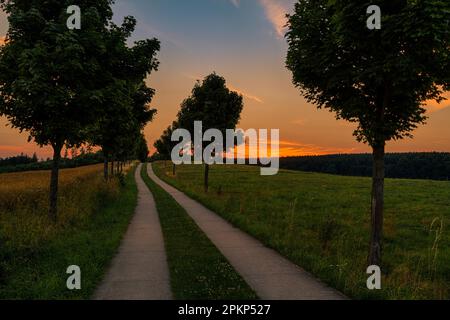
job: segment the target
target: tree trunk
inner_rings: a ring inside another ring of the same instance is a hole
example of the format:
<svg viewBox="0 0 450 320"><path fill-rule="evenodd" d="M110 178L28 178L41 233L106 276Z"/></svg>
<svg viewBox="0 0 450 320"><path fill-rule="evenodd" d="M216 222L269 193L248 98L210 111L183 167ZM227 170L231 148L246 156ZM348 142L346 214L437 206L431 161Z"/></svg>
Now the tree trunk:
<svg viewBox="0 0 450 320"><path fill-rule="evenodd" d="M118 175L120 172L120 161L117 161L116 172Z"/></svg>
<svg viewBox="0 0 450 320"><path fill-rule="evenodd" d="M108 179L108 159L106 155L104 157L104 178L106 182Z"/></svg>
<svg viewBox="0 0 450 320"><path fill-rule="evenodd" d="M371 220L371 231L370 250L368 260L368 265L373 265L380 266L381 264L382 245L383 227L384 196L385 163L385 145L380 145L382 146L373 147L373 174L372 197Z"/></svg>
<svg viewBox="0 0 450 320"><path fill-rule="evenodd" d="M209 165L207 164L205 164L204 179L204 185L205 193L207 193L209 189Z"/></svg>
<svg viewBox="0 0 450 320"><path fill-rule="evenodd" d="M53 148L54 151L52 168L51 173L50 185L49 206L49 210L48 214L50 219L54 222L58 221L57 220L57 205L58 193L59 171L59 165L61 157L61 152L62 146L54 145Z"/></svg>
<svg viewBox="0 0 450 320"><path fill-rule="evenodd" d="M111 180L114 176L114 169L115 161L113 160L111 160L110 172L111 178Z"/></svg>
<svg viewBox="0 0 450 320"><path fill-rule="evenodd" d="M176 165L177 164L173 163L172 170L173 176L177 175L176 174Z"/></svg>

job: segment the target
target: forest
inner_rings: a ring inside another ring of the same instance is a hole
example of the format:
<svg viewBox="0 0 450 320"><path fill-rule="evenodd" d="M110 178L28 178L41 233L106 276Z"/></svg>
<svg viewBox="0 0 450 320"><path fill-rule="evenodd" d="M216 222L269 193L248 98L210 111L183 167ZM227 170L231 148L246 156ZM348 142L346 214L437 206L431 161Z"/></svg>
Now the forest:
<svg viewBox="0 0 450 320"><path fill-rule="evenodd" d="M449 180L450 176L450 153L443 153L434 152L430 153L387 153L385 158L386 164L386 178L392 178L419 179L444 180ZM357 176L372 177L373 159L372 154L334 154L336 155L286 157L280 159L280 167L284 169L334 174L348 176Z"/></svg>

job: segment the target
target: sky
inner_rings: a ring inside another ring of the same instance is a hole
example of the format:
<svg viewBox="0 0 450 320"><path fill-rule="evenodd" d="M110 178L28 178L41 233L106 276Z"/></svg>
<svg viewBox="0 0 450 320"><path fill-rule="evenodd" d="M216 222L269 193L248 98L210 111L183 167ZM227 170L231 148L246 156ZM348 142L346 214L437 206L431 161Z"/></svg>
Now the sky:
<svg viewBox="0 0 450 320"><path fill-rule="evenodd" d="M284 65L288 46L284 38L285 14L292 11L295 0L117 0L114 6L114 21L119 24L124 16L131 15L137 18L138 24L132 40L157 37L161 42L161 50L158 55L160 68L147 79L148 85L157 90L151 106L159 110L155 120L146 127L145 132L150 148L166 127L175 120L181 103L190 93L196 81L213 72L225 77L229 88L242 94L245 104L239 128L270 129L280 129L280 152L282 156L293 155L312 155L336 153L355 153L370 152L370 148L364 144L356 142L352 134L356 126L342 120L337 121L332 113L325 110L318 110L314 105L307 103L292 84L291 75ZM414 138L388 143L387 150L391 152L428 151L450 151L450 100L439 104L430 102L427 107L429 118L426 125L414 131ZM27 135L6 126L7 120L0 117L0 157L11 156L22 152L30 154L37 152L39 157L48 157L52 153L48 148L40 149L32 143L27 143ZM0 11L0 44L7 31L7 16Z"/></svg>

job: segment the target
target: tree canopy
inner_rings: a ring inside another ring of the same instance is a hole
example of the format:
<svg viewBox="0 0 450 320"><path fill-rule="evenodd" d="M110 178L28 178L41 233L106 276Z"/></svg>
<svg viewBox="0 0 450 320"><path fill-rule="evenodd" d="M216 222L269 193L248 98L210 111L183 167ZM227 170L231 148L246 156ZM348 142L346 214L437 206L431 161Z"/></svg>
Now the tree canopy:
<svg viewBox="0 0 450 320"><path fill-rule="evenodd" d="M34 140L39 146L52 145L54 152L50 188L50 205L49 216L56 221L57 208L58 172L62 148L81 145L87 142L101 146L106 154L124 155L127 151L136 151L144 126L153 119L156 110L150 108L149 104L155 92L146 86L145 79L159 65L156 56L160 45L157 39L140 40L128 47L127 41L135 29L136 21L133 17L126 17L120 27L112 22L112 0L42 1L14 0L0 0L0 5L9 15L9 27L6 44L0 48L0 115L5 115L12 127L28 133L30 141ZM67 7L77 4L81 10L81 29L70 29L67 25Z"/></svg>
<svg viewBox="0 0 450 320"><path fill-rule="evenodd" d="M193 138L194 134L194 124L197 120L202 122L202 134L209 129L216 129L220 131L225 139L227 129L235 129L240 119L241 113L243 109L243 96L227 88L225 79L215 73L206 76L202 82L197 82L192 91L191 96L184 100L179 111L177 122L180 128L187 129ZM208 191L208 184L209 166L205 163L205 172L204 181L205 191ZM221 142L225 152L226 141L221 141ZM202 149L204 148L204 143Z"/></svg>
<svg viewBox="0 0 450 320"><path fill-rule="evenodd" d="M378 30L369 30L366 26L368 3L345 0L313 0L311 1L299 1L295 6L295 13L289 16L289 30L287 37L289 48L287 59L287 68L292 71L294 83L305 97L320 108L327 108L336 113L337 117L356 123L360 126L355 132L357 139L368 143L372 146L391 140L411 136L412 131L426 119L425 115L424 102L431 99L440 100L444 90L450 90L449 24L450 5L448 1L432 0L420 1L388 0L376 2L382 9L382 28Z"/></svg>
<svg viewBox="0 0 450 320"><path fill-rule="evenodd" d="M414 129L425 122L426 118L424 106L427 100L441 101L445 90L450 90L450 30L449 26L450 2L438 0L386 0L376 1L382 12L381 29L370 30L367 26L367 13L368 3L349 0L299 0L292 15L288 16L288 32L286 36L289 46L286 63L288 69L292 72L294 84L308 101L313 103L319 108L325 108L335 113L338 119L343 119L359 124L354 134L358 140L369 144L373 149L372 226L370 250L368 264L380 266L381 258L383 214L384 209L385 147L387 141L411 137Z"/></svg>

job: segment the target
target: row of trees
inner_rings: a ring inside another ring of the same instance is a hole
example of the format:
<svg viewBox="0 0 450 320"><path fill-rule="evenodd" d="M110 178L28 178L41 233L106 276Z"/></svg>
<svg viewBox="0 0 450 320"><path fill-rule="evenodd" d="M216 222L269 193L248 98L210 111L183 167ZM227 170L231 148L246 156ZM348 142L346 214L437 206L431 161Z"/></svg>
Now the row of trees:
<svg viewBox="0 0 450 320"><path fill-rule="evenodd" d="M194 138L194 121L202 121L202 138L205 131L212 129L216 129L222 132L223 137L226 137L226 129L235 129L240 119L241 113L244 107L242 95L227 88L225 79L214 72L204 78L202 82L198 81L194 87L190 96L183 101L176 121L164 131L160 139L156 141L154 145L160 155L166 159L170 159L172 150L178 142L172 141L172 134L177 128L186 129ZM204 186L205 192L208 192L209 186L209 165L205 163L204 167ZM216 152L225 152L226 141L222 141L223 150L216 150ZM206 142L202 142L202 154L206 146ZM193 141L191 141L191 148L193 154L194 152ZM173 173L175 176L175 164L173 164Z"/></svg>
<svg viewBox="0 0 450 320"><path fill-rule="evenodd" d="M144 83L147 76L158 67L156 55L160 47L158 39L149 39L136 42L130 47L128 41L136 26L136 19L127 16L120 27L112 22L112 0L44 1L12 0L0 0L1 8L8 14L9 26L6 43L0 50L0 115L6 116L11 126L29 134L29 139L41 146L51 146L53 150L53 166L51 171L49 217L55 222L57 218L57 201L59 166L62 148L87 144L101 147L105 158L105 178L108 178L108 161L122 161L148 151L142 131L145 125L152 120L157 111L148 107L155 92ZM68 17L67 8L74 3L81 8L82 29L68 30L66 23Z"/></svg>
<svg viewBox="0 0 450 320"><path fill-rule="evenodd" d="M35 152L32 157L29 156L22 153L21 155L17 156L4 158L0 158L0 167L9 166L23 165L26 164L36 163L38 162L38 158Z"/></svg>
<svg viewBox="0 0 450 320"><path fill-rule="evenodd" d="M412 137L412 132L426 120L424 105L427 100L442 101L444 92L450 90L450 29L448 17L450 13L450 2L438 0L414 1L401 1L383 0L376 2L382 9L382 27L378 30L370 30L367 26L367 3L348 0L329 1L325 0L299 0L295 5L294 13L288 16L288 32L286 36L289 48L285 65L293 74L293 83L307 100L321 108L330 109L338 118L359 124L354 134L358 141L369 144L373 148L372 161L372 196L370 250L368 258L368 265L381 265L384 202L385 150L388 141ZM178 127L192 131L194 121L203 121L205 130L211 128L235 128L242 108L242 98L229 92L223 79L213 74L207 77L202 84L197 84L190 97L183 102L176 122L166 130L155 146L161 155L169 158L172 145L170 139L171 133ZM208 165L205 169L205 191L208 189ZM225 101L224 108L219 107Z"/></svg>

